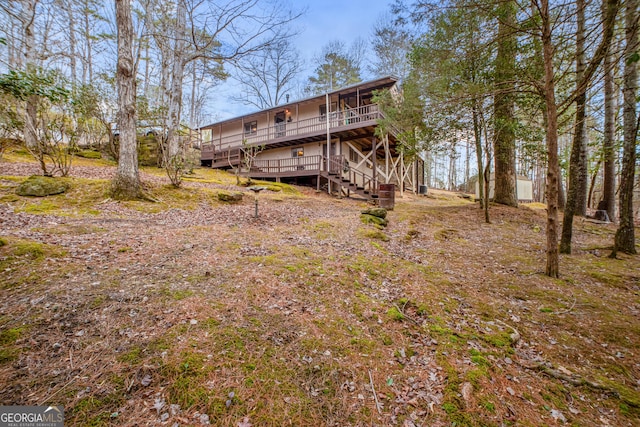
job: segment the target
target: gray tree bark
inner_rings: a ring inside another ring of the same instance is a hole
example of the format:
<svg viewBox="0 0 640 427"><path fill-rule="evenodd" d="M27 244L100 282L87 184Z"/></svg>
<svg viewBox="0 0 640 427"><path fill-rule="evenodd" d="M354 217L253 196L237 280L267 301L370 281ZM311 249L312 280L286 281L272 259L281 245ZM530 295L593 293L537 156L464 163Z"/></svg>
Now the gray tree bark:
<svg viewBox="0 0 640 427"><path fill-rule="evenodd" d="M562 233L560 247L560 253L571 253L571 247L573 220L574 215L586 216L586 200L588 173L587 158L587 138L586 119L587 87L580 87L586 70L585 58L585 12L586 4L585 0L577 0L576 5L577 9L576 48L575 60L576 66L576 113L569 167L569 181L566 204L564 209Z"/></svg>
<svg viewBox="0 0 640 427"><path fill-rule="evenodd" d="M616 166L615 137L615 126L616 96L614 86L614 60L609 53L604 60L604 133L603 148L604 156L603 199L606 204L606 209L610 219L614 221L615 215Z"/></svg>
<svg viewBox="0 0 640 427"><path fill-rule="evenodd" d="M21 18L22 23L23 49L23 59L22 65L25 70L36 65L35 42L34 25L38 0L23 0ZM29 96L26 102L25 113L24 138L26 146L30 148L34 148L38 145L36 132L37 120L37 95Z"/></svg>
<svg viewBox="0 0 640 427"><path fill-rule="evenodd" d="M115 0L117 32L118 55L116 75L116 81L118 93L118 122L120 133L120 139L119 158L117 172L112 182L112 197L119 199L133 199L141 197L142 193L138 169L138 163L136 133L136 76L133 57L133 26L132 22L130 0Z"/></svg>
<svg viewBox="0 0 640 427"><path fill-rule="evenodd" d="M553 277L559 277L558 227L558 188L559 172L558 149L557 118L557 108L555 96L555 88L553 59L554 59L550 17L548 0L540 0L540 16L542 20L542 36L544 67L544 90L547 119L546 137L548 156L546 191L547 206L546 255L546 275Z"/></svg>
<svg viewBox="0 0 640 427"><path fill-rule="evenodd" d="M623 57L625 66L624 71L623 103L623 118L624 138L623 157L619 195L619 227L616 233L612 257L619 251L629 254L636 254L635 241L633 202L633 192L635 180L636 154L636 147L639 121L637 120L636 103L636 98L638 90L638 53L640 46L638 38L638 0L627 0L625 16L625 36L626 44Z"/></svg>

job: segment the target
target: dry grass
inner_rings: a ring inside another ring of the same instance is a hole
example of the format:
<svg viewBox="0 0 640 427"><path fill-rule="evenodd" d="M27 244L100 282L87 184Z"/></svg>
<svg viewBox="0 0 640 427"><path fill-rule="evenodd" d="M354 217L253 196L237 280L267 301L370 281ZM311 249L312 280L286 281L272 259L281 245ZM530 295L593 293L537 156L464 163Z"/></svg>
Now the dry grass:
<svg viewBox="0 0 640 427"><path fill-rule="evenodd" d="M12 181L3 177L0 261L2 302L0 306L0 400L6 404L64 404L68 425L200 425L204 413L213 425L236 426L245 419L254 426L385 425L447 426L556 425L561 414L571 426L638 425L639 412L640 267L636 257L607 258L614 227L577 222L574 255L562 257L562 279L544 277L544 213L536 209L492 207L493 224L483 224L483 213L470 202L442 192L431 198L408 196L399 200L382 237L358 221L363 202L336 199L304 189L260 195L261 218L253 219L253 197L233 206L216 202L212 196L218 188L232 187L236 177L198 170L195 182L179 192L157 187L163 202L151 210L145 202L100 202L100 181L74 181L74 197L46 199L57 208L35 213L33 200L12 196Z"/></svg>

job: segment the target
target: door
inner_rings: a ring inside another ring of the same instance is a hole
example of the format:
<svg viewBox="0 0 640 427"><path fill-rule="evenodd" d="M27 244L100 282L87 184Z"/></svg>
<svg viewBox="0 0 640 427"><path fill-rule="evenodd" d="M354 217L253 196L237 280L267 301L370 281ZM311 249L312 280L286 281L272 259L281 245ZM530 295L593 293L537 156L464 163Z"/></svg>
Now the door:
<svg viewBox="0 0 640 427"><path fill-rule="evenodd" d="M284 111L275 114L274 118L275 130L275 137L277 138L286 136L286 116Z"/></svg>
<svg viewBox="0 0 640 427"><path fill-rule="evenodd" d="M342 167L340 160L340 156L336 155L337 144L331 141L329 150L328 151L326 142L323 146L323 154L327 162L327 166L326 170L333 174L338 174Z"/></svg>

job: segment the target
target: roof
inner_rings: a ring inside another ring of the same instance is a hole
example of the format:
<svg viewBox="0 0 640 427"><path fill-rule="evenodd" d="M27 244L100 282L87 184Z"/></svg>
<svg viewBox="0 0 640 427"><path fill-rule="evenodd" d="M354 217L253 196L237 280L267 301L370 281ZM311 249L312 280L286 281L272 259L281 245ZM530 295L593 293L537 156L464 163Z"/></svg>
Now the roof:
<svg viewBox="0 0 640 427"><path fill-rule="evenodd" d="M399 79L393 76L387 76L380 78L355 84L350 86L344 87L334 91L289 102L285 104L280 104L276 106L228 119L220 121L201 127L200 129L206 129L236 121L243 118L249 118L253 116L257 116L267 112L281 110L288 107L292 107L298 104L308 103L317 100L323 99L327 96L338 95L352 92L355 90L368 90L378 88L384 88L394 86Z"/></svg>

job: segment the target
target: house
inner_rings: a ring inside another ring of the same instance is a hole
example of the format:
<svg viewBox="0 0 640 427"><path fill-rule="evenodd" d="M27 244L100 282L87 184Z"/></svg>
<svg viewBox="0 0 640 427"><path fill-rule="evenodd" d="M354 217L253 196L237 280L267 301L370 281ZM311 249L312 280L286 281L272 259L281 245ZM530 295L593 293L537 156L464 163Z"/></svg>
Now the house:
<svg viewBox="0 0 640 427"><path fill-rule="evenodd" d="M254 178L314 185L319 189L326 188L329 193L344 195L358 194L367 198L376 198L380 184L395 184L399 191L417 191L420 184L424 184L424 166L422 160L405 158L394 134L375 135L379 119L384 115L374 100L374 92L385 89L397 92L397 78L385 77L344 88L327 93L211 124L201 128L201 165L215 168L230 169L240 168L243 174Z"/></svg>

